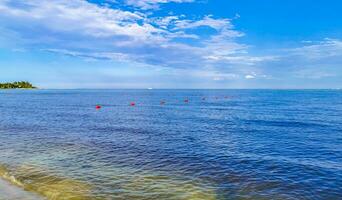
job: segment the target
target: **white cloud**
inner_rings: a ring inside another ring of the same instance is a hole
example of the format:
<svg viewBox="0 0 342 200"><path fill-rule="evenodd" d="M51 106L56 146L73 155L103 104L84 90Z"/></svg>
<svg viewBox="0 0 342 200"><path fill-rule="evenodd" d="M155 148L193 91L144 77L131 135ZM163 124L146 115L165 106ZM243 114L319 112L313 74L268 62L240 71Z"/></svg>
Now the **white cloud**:
<svg viewBox="0 0 342 200"><path fill-rule="evenodd" d="M245 55L246 56L238 56L233 53L229 53L233 55L234 56L230 56L228 52L228 54L226 55L215 55L205 56L204 58L208 60L208 61L226 63L236 64L245 65L255 65L261 62L269 61L273 61L277 59L277 57L273 56L261 56L257 57Z"/></svg>
<svg viewBox="0 0 342 200"><path fill-rule="evenodd" d="M0 30L11 30L11 42L15 35L17 44L12 48L39 49L53 53L95 60L112 60L146 64L162 68L185 69L199 77L205 77L211 80L224 80L242 78L251 71L255 71L264 63L278 60L277 55L255 56L248 53L250 46L237 42L236 38L244 36L243 32L236 30L231 19L219 18L209 15L193 18L182 15L176 15L152 17L142 10L138 12L128 11L123 8L116 9L106 6L102 6L82 0L66 0L46 1L31 0L12 2L14 1L0 1ZM181 4L181 0L169 1L161 0L159 1L135 1L137 4L156 5L160 3L177 2ZM205 27L214 30L204 34L196 30L201 27ZM0 33L0 37L8 37L8 34ZM208 76L202 75L206 73L210 74ZM260 74L264 73L260 69Z"/></svg>
<svg viewBox="0 0 342 200"><path fill-rule="evenodd" d="M125 0L126 4L129 5L136 7L138 7L142 9L154 9L159 8L159 4L174 3L182 3L189 2L193 2L196 0Z"/></svg>
<svg viewBox="0 0 342 200"><path fill-rule="evenodd" d="M140 20L143 20L144 16L140 13L135 13L116 9L116 10L95 5L82 0L76 0L70 1L66 0L50 1L44 1L30 0L25 2L20 2L20 7L15 3L10 3L6 1L0 2L0 15L31 24L37 25L41 25L53 31L68 32L79 32L79 34L84 34L99 37L106 37L120 35L143 39L147 39L153 34L158 33L161 31L148 24L142 24L136 23Z"/></svg>
<svg viewBox="0 0 342 200"><path fill-rule="evenodd" d="M248 79L254 79L256 77L253 75L246 75L245 78Z"/></svg>
<svg viewBox="0 0 342 200"><path fill-rule="evenodd" d="M195 28L203 26L211 27L212 28L219 31L219 30L226 29L232 29L233 27L230 20L228 19L215 19L211 17L213 16L206 16L202 19L198 20L176 20L175 23L175 28L180 29L188 29Z"/></svg>

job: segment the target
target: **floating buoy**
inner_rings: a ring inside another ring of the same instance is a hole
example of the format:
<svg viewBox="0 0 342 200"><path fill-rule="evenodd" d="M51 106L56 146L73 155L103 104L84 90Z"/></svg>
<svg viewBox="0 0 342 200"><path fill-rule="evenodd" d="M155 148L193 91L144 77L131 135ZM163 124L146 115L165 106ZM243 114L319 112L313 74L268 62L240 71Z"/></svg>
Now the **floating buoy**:
<svg viewBox="0 0 342 200"><path fill-rule="evenodd" d="M95 108L97 109L101 109L101 106L100 105L96 105Z"/></svg>
<svg viewBox="0 0 342 200"><path fill-rule="evenodd" d="M203 101L207 99L205 98L204 96L202 99Z"/></svg>
<svg viewBox="0 0 342 200"><path fill-rule="evenodd" d="M164 105L165 103L165 101L160 101L160 105Z"/></svg>
<svg viewBox="0 0 342 200"><path fill-rule="evenodd" d="M135 106L136 105L135 102L131 102L130 105L131 106Z"/></svg>
<svg viewBox="0 0 342 200"><path fill-rule="evenodd" d="M184 100L185 103L189 103L189 100L187 99Z"/></svg>

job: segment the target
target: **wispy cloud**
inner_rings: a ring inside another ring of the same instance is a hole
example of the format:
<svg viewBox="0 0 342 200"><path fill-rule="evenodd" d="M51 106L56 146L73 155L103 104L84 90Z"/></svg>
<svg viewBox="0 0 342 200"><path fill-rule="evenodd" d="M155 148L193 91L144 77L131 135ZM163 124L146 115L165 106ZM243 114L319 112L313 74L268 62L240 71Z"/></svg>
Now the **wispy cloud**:
<svg viewBox="0 0 342 200"><path fill-rule="evenodd" d="M304 46L296 48L290 49L288 50L290 54L305 57L309 59L315 59L315 60L324 58L333 57L338 57L342 56L342 41L338 39L335 39L327 38L321 41L315 42L314 41L306 42Z"/></svg>
<svg viewBox="0 0 342 200"><path fill-rule="evenodd" d="M70 0L47 1L28 0L19 2L5 1L0 2L0 15L3 20L4 28L17 32L24 41L28 42L24 45L29 45L33 48L35 43L42 49L54 49L53 52L66 54L83 57L92 57L117 60L123 57L132 61L172 68L185 68L211 65L215 62L223 62L227 63L244 62L251 64L262 61L264 58L241 56L246 53L249 46L235 42L234 38L244 36L242 32L236 31L230 19L220 19L208 15L198 19L190 19L185 16L171 16L151 17L143 12L137 12L111 8L94 4L81 0ZM193 30L200 27L207 27L216 31L204 36L201 32L188 32L189 28ZM181 3L185 1L166 1L139 1L139 4L153 4L173 2ZM194 41L179 41L180 38Z"/></svg>
<svg viewBox="0 0 342 200"><path fill-rule="evenodd" d="M125 0L125 2L128 6L129 5L140 8L141 9L147 10L148 9L155 9L159 8L160 3L161 4L172 3L182 3L189 2L193 2L196 0Z"/></svg>
<svg viewBox="0 0 342 200"><path fill-rule="evenodd" d="M43 51L54 53L61 54L74 57L81 57L89 59L100 60L111 60L124 61L128 61L130 60L128 56L128 55L120 53L109 53L111 52L105 53L84 53L75 51L71 51L63 49L40 49Z"/></svg>
<svg viewBox="0 0 342 200"><path fill-rule="evenodd" d="M272 56L276 59L267 61L262 65L258 65L257 68L270 74L280 79L292 78L307 79L322 79L330 77L335 77L342 76L342 41L339 39L332 39L327 38L319 41L311 41L302 43L300 46L291 48L281 49L277 49L272 52Z"/></svg>
<svg viewBox="0 0 342 200"><path fill-rule="evenodd" d="M330 76L335 76L342 71L337 70L342 62L342 41L338 39L325 39L321 41L306 41L294 47L283 49L277 49L263 53L255 50L252 54L250 49L258 49L252 45L241 42L241 38L246 37L245 33L237 29L234 25L236 18L223 18L212 15L194 16L168 14L154 15L149 10L157 8L162 4L173 3L187 3L196 2L192 0L145 0L137 1L129 0L105 1L112 4L121 4L119 7L102 5L83 0L58 0L54 1L42 0L28 0L24 1L2 0L0 4L0 40L13 41L11 49L40 50L52 53L87 59L120 61L143 64L160 68L167 68L184 74L185 70L194 77L217 81L241 79L263 79L284 77L305 78L309 77L322 78Z"/></svg>

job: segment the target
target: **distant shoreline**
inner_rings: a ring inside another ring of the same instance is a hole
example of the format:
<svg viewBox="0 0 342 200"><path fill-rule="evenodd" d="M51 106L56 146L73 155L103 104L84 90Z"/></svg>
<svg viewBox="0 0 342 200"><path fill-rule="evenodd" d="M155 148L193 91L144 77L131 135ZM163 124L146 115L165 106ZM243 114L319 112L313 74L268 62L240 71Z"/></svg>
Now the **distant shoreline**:
<svg viewBox="0 0 342 200"><path fill-rule="evenodd" d="M40 88L0 88L0 90L37 90Z"/></svg>
<svg viewBox="0 0 342 200"><path fill-rule="evenodd" d="M0 89L35 89L38 87L33 86L30 82L24 81L14 81L16 82L12 82L0 83Z"/></svg>

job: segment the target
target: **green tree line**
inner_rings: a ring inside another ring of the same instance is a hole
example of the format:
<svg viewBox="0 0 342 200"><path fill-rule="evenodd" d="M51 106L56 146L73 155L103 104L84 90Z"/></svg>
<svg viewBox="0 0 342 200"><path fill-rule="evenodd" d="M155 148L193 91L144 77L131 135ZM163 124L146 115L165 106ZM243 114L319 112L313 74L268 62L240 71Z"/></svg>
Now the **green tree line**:
<svg viewBox="0 0 342 200"><path fill-rule="evenodd" d="M20 81L20 82L4 83L0 83L0 89L15 89L19 88L28 89L32 89L37 88L30 83L26 81Z"/></svg>

